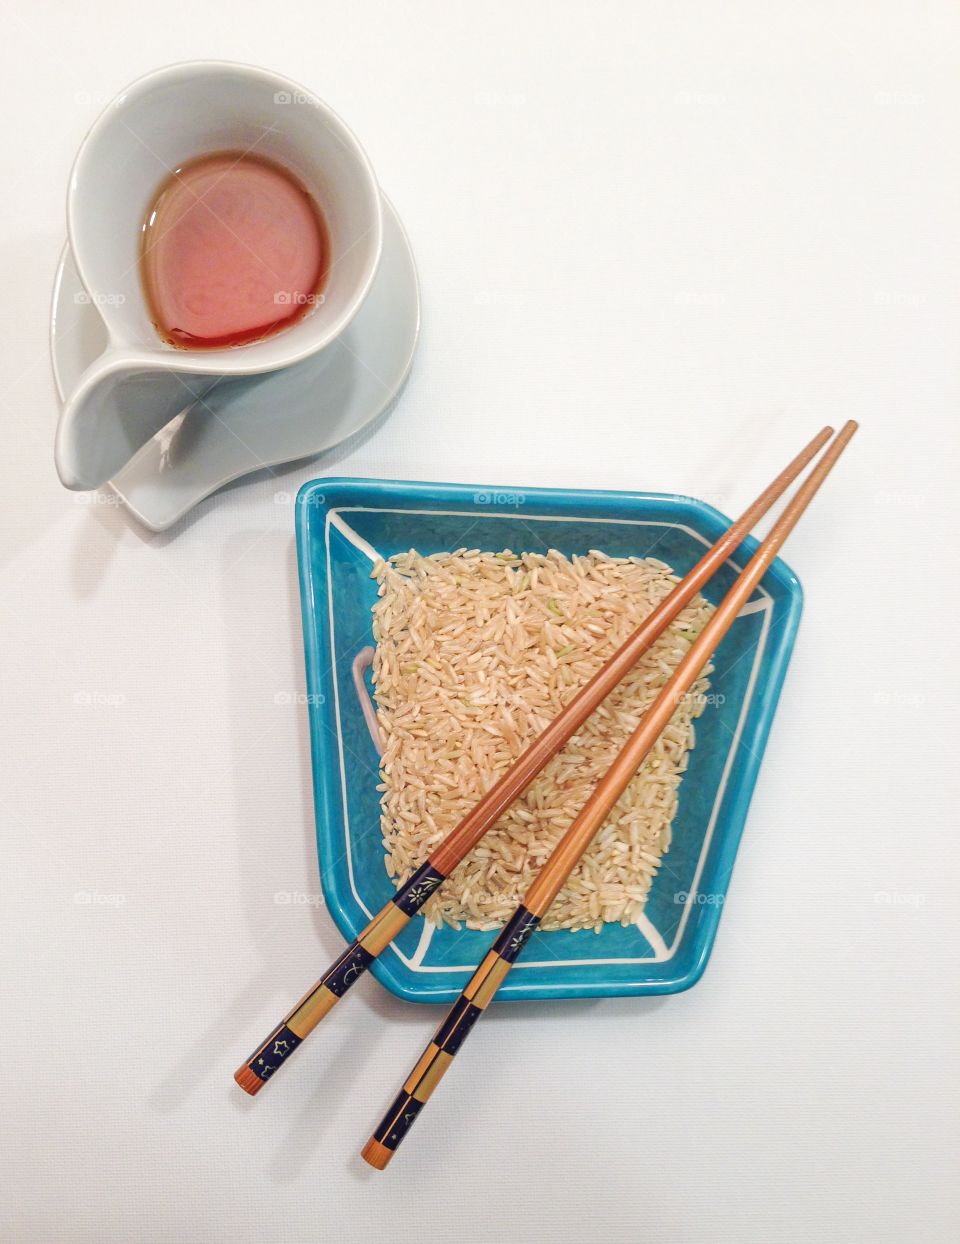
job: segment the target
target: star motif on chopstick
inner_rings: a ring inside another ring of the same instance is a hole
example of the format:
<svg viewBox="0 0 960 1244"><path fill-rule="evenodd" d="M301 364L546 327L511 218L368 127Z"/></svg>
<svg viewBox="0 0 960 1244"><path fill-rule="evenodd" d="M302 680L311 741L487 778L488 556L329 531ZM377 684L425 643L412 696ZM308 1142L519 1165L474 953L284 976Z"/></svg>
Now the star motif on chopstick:
<svg viewBox="0 0 960 1244"><path fill-rule="evenodd" d="M285 1040L281 1041L279 1040L274 1043L273 1052L282 1057L286 1055L289 1051L289 1043Z"/></svg>

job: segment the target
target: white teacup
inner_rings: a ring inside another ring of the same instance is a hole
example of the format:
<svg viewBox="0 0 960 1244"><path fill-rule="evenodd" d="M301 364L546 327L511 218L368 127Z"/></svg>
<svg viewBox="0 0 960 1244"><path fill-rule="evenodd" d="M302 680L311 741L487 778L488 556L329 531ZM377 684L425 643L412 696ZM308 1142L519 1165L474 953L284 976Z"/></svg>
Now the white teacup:
<svg viewBox="0 0 960 1244"><path fill-rule="evenodd" d="M68 191L68 234L79 274L109 333L106 351L87 368L63 406L54 450L59 477L68 489L92 489L106 482L160 429L223 377L259 374L289 366L326 347L343 332L365 299L379 264L382 241L381 197L373 171L356 137L336 114L309 92L285 78L252 66L209 61L178 64L149 74L122 92L96 121L78 152ZM151 321L141 282L139 259L142 221L162 182L183 162L216 151L252 152L288 168L319 204L327 223L331 252L324 297L305 318L270 338L235 348L190 350L167 345Z"/></svg>

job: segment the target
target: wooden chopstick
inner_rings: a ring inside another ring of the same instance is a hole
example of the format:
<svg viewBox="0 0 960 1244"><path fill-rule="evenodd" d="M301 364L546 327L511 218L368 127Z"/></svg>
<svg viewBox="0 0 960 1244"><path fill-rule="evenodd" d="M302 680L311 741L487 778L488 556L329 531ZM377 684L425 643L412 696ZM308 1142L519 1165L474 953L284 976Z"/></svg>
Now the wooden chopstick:
<svg viewBox="0 0 960 1244"><path fill-rule="evenodd" d="M792 498L764 541L701 631L654 702L549 857L518 908L503 929L409 1075L400 1092L362 1151L363 1159L379 1170L387 1165L473 1027L495 995L535 929L638 768L776 556L780 548L858 428L852 420L846 424Z"/></svg>
<svg viewBox="0 0 960 1244"><path fill-rule="evenodd" d="M454 869L637 662L640 657L721 566L735 552L758 519L764 515L832 436L833 428L824 427L733 524L581 690L420 866L235 1073L235 1080L249 1095L255 1095L434 893Z"/></svg>

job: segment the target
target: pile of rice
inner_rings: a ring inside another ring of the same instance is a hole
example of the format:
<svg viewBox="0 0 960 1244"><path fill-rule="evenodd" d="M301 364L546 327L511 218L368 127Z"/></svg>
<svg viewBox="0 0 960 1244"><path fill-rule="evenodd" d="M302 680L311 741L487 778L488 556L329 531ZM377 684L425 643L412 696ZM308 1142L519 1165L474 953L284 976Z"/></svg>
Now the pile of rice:
<svg viewBox="0 0 960 1244"><path fill-rule="evenodd" d="M612 558L594 550L584 557L461 550L424 557L412 550L373 567L381 596L374 609L375 694L384 750L381 765L381 822L387 872L398 886L416 868L678 581L668 565L653 558ZM488 930L500 926L512 913L552 850L713 610L699 595L687 606L631 672L503 816L423 910L434 923ZM694 720L704 708L709 665L683 702L550 909L543 927L600 930L605 922L632 923L641 912L662 856L669 848L680 780L695 742Z"/></svg>

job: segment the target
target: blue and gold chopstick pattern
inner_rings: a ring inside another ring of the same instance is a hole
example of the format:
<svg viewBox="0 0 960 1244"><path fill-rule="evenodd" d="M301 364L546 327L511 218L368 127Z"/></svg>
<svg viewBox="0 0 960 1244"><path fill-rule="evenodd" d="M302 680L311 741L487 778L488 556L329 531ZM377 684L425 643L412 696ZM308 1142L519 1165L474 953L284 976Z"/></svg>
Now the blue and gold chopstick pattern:
<svg viewBox="0 0 960 1244"><path fill-rule="evenodd" d="M405 1137L420 1111L449 1067L467 1036L496 993L539 923L539 918L521 904L500 932L489 951L438 1029L363 1151L363 1157L368 1163L382 1169Z"/></svg>
<svg viewBox="0 0 960 1244"><path fill-rule="evenodd" d="M353 942L349 944L312 989L304 996L235 1074L235 1081L249 1094L254 1096L320 1022L429 899L446 878L428 859L407 881Z"/></svg>

